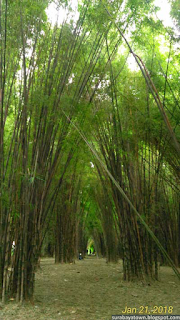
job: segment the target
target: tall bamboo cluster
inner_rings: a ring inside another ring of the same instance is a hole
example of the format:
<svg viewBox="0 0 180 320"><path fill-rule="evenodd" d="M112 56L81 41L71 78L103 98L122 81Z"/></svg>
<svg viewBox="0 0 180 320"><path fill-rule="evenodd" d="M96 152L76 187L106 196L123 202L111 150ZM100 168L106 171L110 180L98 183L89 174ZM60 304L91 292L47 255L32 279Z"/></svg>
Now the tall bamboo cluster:
<svg viewBox="0 0 180 320"><path fill-rule="evenodd" d="M103 240L105 248L105 252L100 252L103 250L97 250L106 257L107 262L117 262L119 257L118 248L119 237L119 233L117 228L117 224L116 217L114 210L115 210L114 204L111 193L111 188L109 188L106 182L103 178L102 173L99 167L98 166L98 171L100 180L96 184L100 186L95 188L94 196L99 208L99 213L98 215L100 219L102 225L103 235Z"/></svg>
<svg viewBox="0 0 180 320"><path fill-rule="evenodd" d="M165 129L161 124L159 135L155 137L148 124L154 121L150 118L149 107L154 108L154 101L149 102L149 92L145 91L145 103L139 102L139 107L136 97L131 94L128 90L128 86L134 86L133 79L129 79L129 84L126 83L124 92L120 91L120 87L117 83L120 78L115 77L113 68L111 63L110 68L110 83L107 87L109 97L102 102L95 97L95 106L96 110L103 108L106 113L104 120L98 123L96 139L100 152L109 171L124 191L136 209L163 245L177 267L179 264L179 251L178 246L180 234L179 233L179 211L178 206L179 200L179 189L176 181L176 177L173 173L173 168L168 159L168 154L165 149L169 146ZM106 202L107 196L99 202L102 213L108 211L111 218L118 221L118 231L120 238L122 253L124 273L124 279L130 280L136 277L144 278L147 275L158 279L158 262L164 263L165 261L158 248L127 202L121 195L113 182L104 171L105 179L108 180L111 187L110 196L112 195L115 208L116 219L113 218L114 214L112 209L107 206ZM102 189L104 189L104 180L101 178ZM116 225L114 221L113 227L114 234L116 230ZM174 156L174 161L178 161L176 152ZM143 123L146 123L146 127L142 130ZM145 118L143 112L148 122L144 122Z"/></svg>
<svg viewBox="0 0 180 320"><path fill-rule="evenodd" d="M77 246L78 227L80 211L80 204L79 193L80 183L79 178L76 174L76 170L74 168L74 173L70 176L68 180L64 180L56 207L56 213L55 236L55 263L74 262L75 258L77 258L78 249Z"/></svg>
<svg viewBox="0 0 180 320"><path fill-rule="evenodd" d="M1 190L0 233L0 292L4 303L7 294L15 296L18 302L33 297L35 272L44 236L47 229L45 225L49 214L54 210L58 197L65 173L73 156L77 140L71 126L70 120L79 113L81 119L86 111L78 107L79 100L83 97L84 88L94 69L101 50L101 42L103 31L95 38L93 47L89 49L88 55L84 48L89 35L82 29L86 12L86 6L82 11L76 26L63 24L60 28L56 25L53 29L46 27L42 28L39 20L31 20L36 24L28 28L25 12L19 3L18 19L20 31L17 46L14 51L16 56L11 55L10 47L6 49L7 14L11 10L6 1L4 27L5 32L1 38L1 86L0 90L1 104L1 131L0 186ZM68 233L63 245L66 246L66 240L70 241L69 233L74 232L73 219L71 215L68 221L72 227L72 231L67 224ZM72 192L72 186L64 185L69 191L67 197L71 200ZM72 139L68 147L64 150L64 146L72 132ZM65 211L69 212L65 204L66 200L62 195L61 202ZM65 226L67 215L64 215L61 227ZM64 260L68 259L69 252L65 252ZM16 248L12 250L13 241ZM12 38L8 40L11 45ZM69 246L69 250L75 250Z"/></svg>

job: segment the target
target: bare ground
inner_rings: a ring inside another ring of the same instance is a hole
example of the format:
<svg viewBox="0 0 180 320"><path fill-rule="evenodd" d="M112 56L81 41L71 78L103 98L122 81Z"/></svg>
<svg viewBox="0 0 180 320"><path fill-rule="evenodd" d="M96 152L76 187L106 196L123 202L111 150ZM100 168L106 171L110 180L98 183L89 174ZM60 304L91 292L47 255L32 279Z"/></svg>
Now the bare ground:
<svg viewBox="0 0 180 320"><path fill-rule="evenodd" d="M0 307L0 320L110 320L112 315L117 315L122 313L126 306L130 308L137 308L136 314L146 306L149 313L152 314L156 310L155 306L157 306L159 311L163 310L163 314L167 314L168 308L173 307L173 315L180 315L180 282L169 267L160 267L160 280L146 283L141 281L127 282L123 281L122 276L122 262L115 264L106 264L105 260L94 257L87 257L87 258L74 264L55 265L53 259L42 259L41 268L36 275L35 299L33 304L28 303L22 307L14 302L16 301L9 301L7 305Z"/></svg>

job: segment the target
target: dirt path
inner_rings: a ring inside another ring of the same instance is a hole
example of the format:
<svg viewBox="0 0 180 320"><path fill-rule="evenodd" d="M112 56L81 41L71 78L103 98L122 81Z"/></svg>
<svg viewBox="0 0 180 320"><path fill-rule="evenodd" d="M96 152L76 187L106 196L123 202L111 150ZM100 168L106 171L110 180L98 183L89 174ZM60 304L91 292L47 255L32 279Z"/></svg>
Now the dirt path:
<svg viewBox="0 0 180 320"><path fill-rule="evenodd" d="M0 320L110 320L112 315L121 314L127 305L130 308L137 308L136 312L139 313L141 306L148 306L148 312L155 311L154 306L166 308L173 307L173 314L180 314L180 282L176 277L171 269L167 267L161 267L160 277L160 281L147 284L140 282L125 283L122 279L122 266L121 262L116 265L113 264L107 265L104 259L90 258L89 257L81 261L77 261L75 264L59 265L55 265L53 259L43 259L41 263L41 270L37 271L36 278L35 298L34 305L28 304L23 307L17 305L14 301L10 301L5 307L0 310Z"/></svg>

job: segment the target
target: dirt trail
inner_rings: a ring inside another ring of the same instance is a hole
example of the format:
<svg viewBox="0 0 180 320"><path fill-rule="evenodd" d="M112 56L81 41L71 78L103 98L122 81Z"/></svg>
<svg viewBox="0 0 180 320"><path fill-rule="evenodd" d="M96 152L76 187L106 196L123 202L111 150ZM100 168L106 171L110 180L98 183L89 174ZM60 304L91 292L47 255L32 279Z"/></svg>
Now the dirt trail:
<svg viewBox="0 0 180 320"><path fill-rule="evenodd" d="M162 306L164 311L172 306L174 315L180 314L180 282L169 267L161 267L160 272L160 281L152 281L148 284L141 282L135 282L127 283L122 280L122 263L107 265L104 259L98 259L95 257L87 257L87 258L74 264L55 265L53 259L42 259L41 268L36 275L35 299L33 304L27 304L24 306L18 306L14 301L10 301L6 306L0 309L0 320L111 320L111 315L121 314L125 307L136 308L137 315L141 309L142 310L141 306L148 307L148 312L152 313L151 309L155 311L155 306L159 307Z"/></svg>

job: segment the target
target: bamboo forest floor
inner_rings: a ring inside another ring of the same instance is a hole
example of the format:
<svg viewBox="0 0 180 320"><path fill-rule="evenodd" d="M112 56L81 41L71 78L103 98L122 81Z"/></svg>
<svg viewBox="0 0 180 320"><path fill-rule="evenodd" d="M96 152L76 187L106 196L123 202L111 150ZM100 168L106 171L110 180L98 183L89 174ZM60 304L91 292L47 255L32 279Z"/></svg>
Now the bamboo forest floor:
<svg viewBox="0 0 180 320"><path fill-rule="evenodd" d="M110 320L112 315L122 314L125 307L136 308L138 313L140 306L149 306L149 312L155 306L161 306L165 307L173 306L173 315L180 314L180 282L169 267L160 267L160 281L152 281L146 284L141 281L128 282L122 281L122 262L107 265L104 259L98 259L92 256L84 259L73 264L55 265L53 259L49 258L42 259L41 264L41 268L36 275L35 297L33 305L29 303L23 306L18 305L13 301L9 301L4 307L0 306L0 320Z"/></svg>

